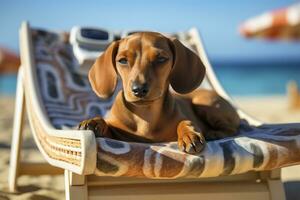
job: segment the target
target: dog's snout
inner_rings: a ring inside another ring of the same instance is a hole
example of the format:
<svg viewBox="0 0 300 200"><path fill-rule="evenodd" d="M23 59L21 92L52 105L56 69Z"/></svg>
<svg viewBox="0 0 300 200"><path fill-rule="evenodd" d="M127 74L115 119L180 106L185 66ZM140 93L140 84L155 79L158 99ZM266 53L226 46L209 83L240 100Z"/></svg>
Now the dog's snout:
<svg viewBox="0 0 300 200"><path fill-rule="evenodd" d="M147 83L143 83L133 82L132 84L132 88L131 88L134 95L137 97L141 98L146 96L149 90L148 84Z"/></svg>

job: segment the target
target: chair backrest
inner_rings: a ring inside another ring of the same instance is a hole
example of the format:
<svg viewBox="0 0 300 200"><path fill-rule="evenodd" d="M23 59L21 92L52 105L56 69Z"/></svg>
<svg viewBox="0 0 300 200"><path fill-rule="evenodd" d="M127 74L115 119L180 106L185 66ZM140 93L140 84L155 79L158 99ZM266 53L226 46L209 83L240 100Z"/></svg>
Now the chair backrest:
<svg viewBox="0 0 300 200"><path fill-rule="evenodd" d="M206 80L209 86L210 87L214 90L222 97L231 103L237 110L237 111L241 118L246 119L250 124L256 126L264 124L260 121L251 116L240 109L238 107L234 101L230 96L225 90L219 81L217 77L211 64L210 63L207 55L200 35L197 29L195 28L191 28L187 33L187 37L190 44L194 47L205 66L206 68Z"/></svg>
<svg viewBox="0 0 300 200"><path fill-rule="evenodd" d="M56 66L56 62L61 61L51 59L56 56L55 52L45 53L44 49L48 51L54 47L50 44L57 39L55 34L51 34L47 35L47 32L43 31L38 32L36 29L31 29L28 23L23 22L20 31L20 45L23 83L26 100L26 108L32 131L36 143L43 156L51 165L69 170L81 174L92 174L96 166L96 144L95 137L92 131L62 130L60 129L54 124L44 98L47 97L44 90L52 91L52 97L58 97L53 99L60 100L61 100L60 94L55 85L54 86L57 77L51 73L45 76L40 76L42 73L47 74L47 72L53 72L51 66ZM36 38L40 34L45 36L44 40L39 40ZM49 84L43 85L43 79L48 79ZM49 102L50 104L55 102L52 98ZM58 47L55 51L60 51ZM76 108L76 103L72 105ZM59 102L61 106L64 103ZM56 115L58 118L62 116ZM63 55L64 51L61 52Z"/></svg>

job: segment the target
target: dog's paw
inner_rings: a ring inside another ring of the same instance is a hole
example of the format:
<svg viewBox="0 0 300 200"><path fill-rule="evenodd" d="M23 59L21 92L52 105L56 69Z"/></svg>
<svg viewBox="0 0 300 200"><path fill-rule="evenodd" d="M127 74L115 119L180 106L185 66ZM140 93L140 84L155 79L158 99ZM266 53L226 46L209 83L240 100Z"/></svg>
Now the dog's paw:
<svg viewBox="0 0 300 200"><path fill-rule="evenodd" d="M178 146L180 150L188 153L193 154L200 153L204 148L205 144L205 140L202 134L194 132L184 132L178 139Z"/></svg>
<svg viewBox="0 0 300 200"><path fill-rule="evenodd" d="M108 130L108 126L104 120L100 117L95 117L97 118L88 119L81 122L79 124L77 127L78 130L89 130L93 131L96 137L109 137L110 135Z"/></svg>

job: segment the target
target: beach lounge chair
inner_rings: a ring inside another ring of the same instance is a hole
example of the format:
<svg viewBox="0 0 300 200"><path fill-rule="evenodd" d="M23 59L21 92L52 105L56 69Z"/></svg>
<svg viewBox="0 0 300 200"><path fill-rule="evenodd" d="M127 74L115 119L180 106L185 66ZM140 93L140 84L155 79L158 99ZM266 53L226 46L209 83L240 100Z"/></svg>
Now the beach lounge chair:
<svg viewBox="0 0 300 200"><path fill-rule="evenodd" d="M159 198L176 200L185 198L192 199L285 199L284 191L280 176L280 167L299 164L300 160L300 124L267 125L260 122L247 115L237 108L242 120L238 136L215 141L208 142L204 151L198 155L191 155L178 151L176 143L152 144L130 143L104 138L96 138L91 131L76 130L72 128L82 120L97 115L104 115L111 105L114 97L103 101L94 95L86 77L75 73L74 68L76 62L65 34L37 29L32 29L26 21L20 28L21 64L18 77L15 114L9 174L9 187L11 191L16 190L18 176L25 174L37 175L42 174L61 174L64 170L66 199L150 199ZM199 35L197 29L193 28L188 31L177 35L185 43L197 52L206 66L207 74L203 86L213 89L220 95L229 101L234 103L221 86L208 60ZM34 138L39 150L49 164L32 164L19 161L24 113L28 116Z"/></svg>

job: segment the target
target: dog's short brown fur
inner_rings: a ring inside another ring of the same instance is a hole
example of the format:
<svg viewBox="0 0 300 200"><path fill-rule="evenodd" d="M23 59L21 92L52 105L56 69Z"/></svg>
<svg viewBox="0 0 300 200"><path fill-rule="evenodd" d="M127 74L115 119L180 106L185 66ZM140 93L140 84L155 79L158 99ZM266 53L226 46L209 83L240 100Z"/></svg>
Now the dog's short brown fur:
<svg viewBox="0 0 300 200"><path fill-rule="evenodd" d="M79 128L93 130L98 135L129 141L158 142L178 141L179 149L189 153L198 153L204 148L205 138L209 140L234 135L239 125L240 120L235 110L229 103L212 91L196 89L202 81L205 75L205 68L199 57L176 39L171 39L154 32L141 32L112 43L107 49L96 61L89 73L89 79L93 89L99 97L106 98L112 95L117 85L117 75L122 78L123 90L119 92L111 109L110 114L105 120L99 117L86 120L80 123ZM174 91L170 92L169 85L171 85ZM134 91L136 84L139 89Z"/></svg>

